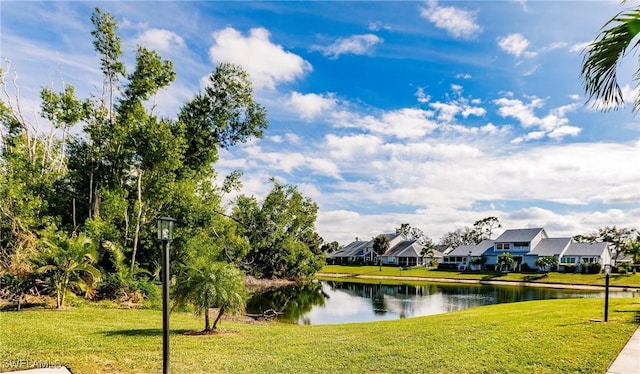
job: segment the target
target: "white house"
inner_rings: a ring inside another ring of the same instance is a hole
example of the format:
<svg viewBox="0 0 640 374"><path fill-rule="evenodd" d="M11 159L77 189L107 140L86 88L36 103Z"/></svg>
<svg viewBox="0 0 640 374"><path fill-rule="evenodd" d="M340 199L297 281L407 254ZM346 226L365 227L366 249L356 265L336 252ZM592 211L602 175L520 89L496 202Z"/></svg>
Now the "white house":
<svg viewBox="0 0 640 374"><path fill-rule="evenodd" d="M498 261L499 256L505 253L509 253L515 261L515 265L512 270L522 270L523 268L536 269L535 263L538 258L551 256L557 258L559 263L559 270L564 270L568 264L576 266L580 272L582 264L597 263L601 264L610 263L611 253L608 243L578 243L569 238L549 238L544 228L527 228L525 229L515 229L507 230L494 240L486 240L475 246L460 246L447 254L444 259L443 264L455 264L455 268L476 270L482 265L468 265L475 258L483 258L486 268L494 268Z"/></svg>

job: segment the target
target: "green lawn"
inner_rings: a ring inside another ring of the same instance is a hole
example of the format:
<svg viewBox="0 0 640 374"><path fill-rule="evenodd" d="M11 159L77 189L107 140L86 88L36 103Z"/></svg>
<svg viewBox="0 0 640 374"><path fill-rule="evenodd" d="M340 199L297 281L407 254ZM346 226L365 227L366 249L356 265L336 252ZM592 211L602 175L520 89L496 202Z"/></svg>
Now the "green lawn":
<svg viewBox="0 0 640 374"><path fill-rule="evenodd" d="M487 280L514 281L524 281L542 283L553 283L579 285L593 285L604 286L605 282L605 274L576 274L553 272L549 272L547 276L541 277L541 274L534 274L510 273L504 274L496 272L467 272L434 270L416 267L404 270L398 267L383 267L381 272L378 266L353 266L327 265L322 268L321 273L328 274L342 274L380 276L392 276L458 279ZM630 274L612 274L610 277L610 285L615 286L623 286L640 288L640 274Z"/></svg>
<svg viewBox="0 0 640 374"><path fill-rule="evenodd" d="M564 372L603 373L640 323L640 298L614 299L610 303L610 321L606 323L592 322L592 318L603 318L603 299L575 299L536 301L485 306L447 314L383 322L339 325L307 326L277 324L263 325L224 321L221 327L225 333L211 336L191 336L183 332L202 329L202 319L185 313L173 313L171 317L171 367L173 373L357 373L361 372L498 373L557 373ZM0 313L0 362L6 372L9 362L63 362L75 373L148 373L160 371L162 359L161 312L152 310L109 309L87 306L63 310L33 310Z"/></svg>

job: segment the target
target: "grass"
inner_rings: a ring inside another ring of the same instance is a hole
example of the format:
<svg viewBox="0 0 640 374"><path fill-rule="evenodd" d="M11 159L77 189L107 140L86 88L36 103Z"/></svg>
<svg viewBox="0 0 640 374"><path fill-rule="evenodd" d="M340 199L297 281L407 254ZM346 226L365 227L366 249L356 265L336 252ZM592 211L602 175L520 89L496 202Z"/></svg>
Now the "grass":
<svg viewBox="0 0 640 374"><path fill-rule="evenodd" d="M553 373L564 372L603 373L640 323L640 298L617 298L610 301L609 323L590 322L590 318L602 318L603 304L601 299L570 299L537 301L485 306L447 314L381 322L338 325L307 326L276 324L264 325L227 321L222 322L223 333L215 335L187 335L183 333L203 328L203 319L184 313L173 313L171 317L171 370L177 373L350 373L354 372L507 373ZM60 362L76 373L143 373L160 372L162 363L161 312L152 310L109 309L86 306L61 310L32 310L0 313L0 362L2 370L9 370L11 362Z"/></svg>
<svg viewBox="0 0 640 374"><path fill-rule="evenodd" d="M406 277L427 278L465 279L474 280L494 280L520 282L525 281L535 283L553 283L573 285L591 285L604 286L605 282L605 274L573 274L569 273L549 272L545 277L540 274L514 273L509 273L505 274L497 272L468 272L436 270L417 267L404 270L398 267L383 267L381 272L378 266L355 266L327 265L322 268L321 273L326 274L339 274L362 275L395 277L400 276ZM636 274L612 274L610 277L610 285L613 286L640 288L640 273Z"/></svg>

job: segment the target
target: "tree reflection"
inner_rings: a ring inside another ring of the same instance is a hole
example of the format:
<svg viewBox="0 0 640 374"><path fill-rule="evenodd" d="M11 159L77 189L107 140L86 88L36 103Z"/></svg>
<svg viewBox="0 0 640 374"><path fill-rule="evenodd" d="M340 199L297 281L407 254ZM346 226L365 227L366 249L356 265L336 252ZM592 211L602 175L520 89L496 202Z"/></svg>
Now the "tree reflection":
<svg viewBox="0 0 640 374"><path fill-rule="evenodd" d="M374 291L371 298L373 309L374 314L378 315L382 315L386 314L387 310L386 300L385 299L381 284L376 285L372 287Z"/></svg>
<svg viewBox="0 0 640 374"><path fill-rule="evenodd" d="M272 309L279 313L278 319L287 322L297 323L301 316L309 312L315 306L325 306L325 298L329 297L323 292L321 283L317 282L302 285L288 286L276 288L254 293L247 303L246 308L247 313L254 314L258 314L262 313L266 310Z"/></svg>

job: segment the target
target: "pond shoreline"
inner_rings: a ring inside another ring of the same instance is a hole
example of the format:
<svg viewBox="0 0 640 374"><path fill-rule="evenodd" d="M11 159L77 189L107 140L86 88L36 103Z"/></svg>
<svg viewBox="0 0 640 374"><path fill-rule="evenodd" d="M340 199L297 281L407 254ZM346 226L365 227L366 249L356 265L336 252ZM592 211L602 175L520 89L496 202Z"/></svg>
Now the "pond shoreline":
<svg viewBox="0 0 640 374"><path fill-rule="evenodd" d="M327 273L317 272L316 277L328 278L335 280L348 278L353 279L385 279L409 281L450 283L475 284L488 285L533 287L563 289L590 290L605 290L605 286L573 284L551 283L546 283L519 281L489 280L466 279L433 277L400 276L367 275L359 274L337 273ZM620 286L609 286L609 290L613 292L640 292L640 288L636 287Z"/></svg>

